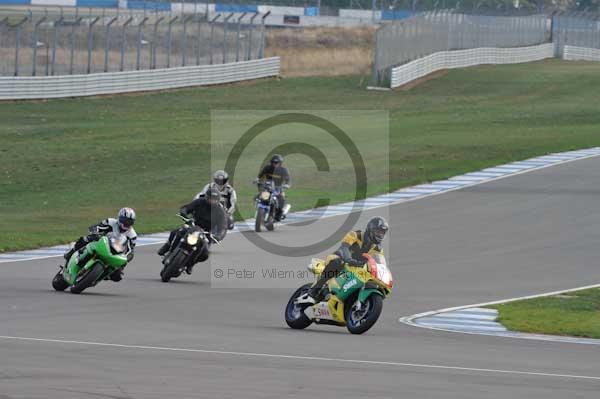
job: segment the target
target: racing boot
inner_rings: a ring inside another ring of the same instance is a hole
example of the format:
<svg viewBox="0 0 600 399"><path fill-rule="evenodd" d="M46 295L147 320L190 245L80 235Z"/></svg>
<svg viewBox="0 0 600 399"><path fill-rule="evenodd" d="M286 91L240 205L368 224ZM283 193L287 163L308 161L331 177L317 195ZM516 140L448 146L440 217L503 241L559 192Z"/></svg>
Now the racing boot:
<svg viewBox="0 0 600 399"><path fill-rule="evenodd" d="M286 203L282 210L281 216L281 220L284 220L286 217L291 207L291 205Z"/></svg>
<svg viewBox="0 0 600 399"><path fill-rule="evenodd" d="M107 278L114 282L118 282L122 280L123 276L123 271L122 269L118 269L109 275Z"/></svg>

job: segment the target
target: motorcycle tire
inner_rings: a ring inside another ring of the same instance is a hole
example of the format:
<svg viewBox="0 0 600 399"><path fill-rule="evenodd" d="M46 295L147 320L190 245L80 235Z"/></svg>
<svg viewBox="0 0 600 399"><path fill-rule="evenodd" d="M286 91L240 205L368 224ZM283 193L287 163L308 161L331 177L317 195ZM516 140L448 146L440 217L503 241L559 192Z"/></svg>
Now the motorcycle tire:
<svg viewBox="0 0 600 399"><path fill-rule="evenodd" d="M310 290L312 284L305 284L296 290L292 295L287 304L285 311L285 320L288 326L293 329L303 329L309 326L313 322L304 314L304 310L311 304L306 304L298 305L294 304L295 299Z"/></svg>
<svg viewBox="0 0 600 399"><path fill-rule="evenodd" d="M361 334L369 330L377 321L382 311L383 299L380 295L372 294L367 299L363 305L368 307L365 315L358 320L353 320L352 315L352 309L355 302L353 301L348 304L345 309L345 316L346 326L349 332L353 334Z"/></svg>
<svg viewBox="0 0 600 399"><path fill-rule="evenodd" d="M187 256L181 249L177 248L174 253L168 255L169 259L164 259L165 266L160 274L162 282L169 282L172 277L177 277L181 274L180 270L184 265Z"/></svg>
<svg viewBox="0 0 600 399"><path fill-rule="evenodd" d="M75 294L79 294L87 288L92 287L104 272L104 268L102 264L96 263L93 267L88 270L81 278L77 279L74 285L70 289L71 293Z"/></svg>
<svg viewBox="0 0 600 399"><path fill-rule="evenodd" d="M261 232L261 230L262 224L264 219L265 211L264 209L259 207L257 210L256 214L255 225L255 232Z"/></svg>
<svg viewBox="0 0 600 399"><path fill-rule="evenodd" d="M54 277L52 281L52 287L57 291L63 291L69 286L68 282L66 282L62 274L62 270L61 269Z"/></svg>

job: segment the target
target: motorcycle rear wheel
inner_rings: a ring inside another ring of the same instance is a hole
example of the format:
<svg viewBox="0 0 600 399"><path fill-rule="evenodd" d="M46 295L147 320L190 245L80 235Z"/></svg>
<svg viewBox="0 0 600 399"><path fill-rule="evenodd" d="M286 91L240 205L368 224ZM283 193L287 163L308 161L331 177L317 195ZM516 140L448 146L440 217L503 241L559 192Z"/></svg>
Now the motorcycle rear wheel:
<svg viewBox="0 0 600 399"><path fill-rule="evenodd" d="M311 304L306 304L298 305L294 303L295 299L309 291L312 285L310 284L305 284L299 288L294 292L289 300L285 310L285 320L288 326L293 329L303 329L309 326L313 322L305 315L304 310Z"/></svg>

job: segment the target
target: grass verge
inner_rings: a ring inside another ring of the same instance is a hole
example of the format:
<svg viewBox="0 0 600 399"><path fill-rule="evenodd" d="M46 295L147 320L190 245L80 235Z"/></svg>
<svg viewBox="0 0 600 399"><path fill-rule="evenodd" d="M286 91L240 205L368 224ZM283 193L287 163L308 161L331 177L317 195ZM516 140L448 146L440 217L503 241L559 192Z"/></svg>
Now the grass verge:
<svg viewBox="0 0 600 399"><path fill-rule="evenodd" d="M290 110L389 110L389 136L386 140L370 139L371 124L359 119L350 120L351 129L363 139L362 149L373 166L389 150L389 173L370 174L369 195L401 187L448 177L482 168L552 152L564 151L600 145L600 90L600 63L551 61L505 66L485 66L451 71L444 77L426 82L407 92L374 92L365 90L364 76L348 76L329 78L295 78L140 95L29 102L0 103L0 252L62 243L77 237L94 221L114 214L121 205L134 206L139 213L138 231L144 233L170 229L178 222L172 215L210 178L211 143L210 128L211 110ZM324 190L336 201L352 200L354 187L352 177L342 171L328 177L315 174L315 166L303 157L290 156L288 164L294 178L294 189L288 194L295 210L310 207ZM255 187L240 179L237 185L243 214L250 217ZM253 154L255 163L248 176L252 175L266 153ZM298 140L305 138L305 131L290 129ZM311 143L325 148L320 139Z"/></svg>
<svg viewBox="0 0 600 399"><path fill-rule="evenodd" d="M592 338L600 339L600 289L596 288L566 293L567 294L518 301L490 307L499 310L499 317L498 321L510 330L531 333Z"/></svg>

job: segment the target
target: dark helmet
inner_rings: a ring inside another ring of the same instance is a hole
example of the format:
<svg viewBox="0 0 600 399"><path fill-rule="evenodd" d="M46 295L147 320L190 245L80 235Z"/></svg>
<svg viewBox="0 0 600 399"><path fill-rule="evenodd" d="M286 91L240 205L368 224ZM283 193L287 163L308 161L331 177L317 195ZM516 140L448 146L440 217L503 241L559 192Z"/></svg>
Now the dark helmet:
<svg viewBox="0 0 600 399"><path fill-rule="evenodd" d="M209 203L214 204L219 203L221 198L221 194L220 193L216 188L211 187L206 191L205 196L206 199Z"/></svg>
<svg viewBox="0 0 600 399"><path fill-rule="evenodd" d="M370 219L365 230L365 237L372 243L379 245L383 240L386 234L389 229L388 223L381 217L375 217Z"/></svg>
<svg viewBox="0 0 600 399"><path fill-rule="evenodd" d="M283 158L282 156L278 154L274 154L271 158L270 162L272 165L277 164L282 164L283 162Z"/></svg>
<svg viewBox="0 0 600 399"><path fill-rule="evenodd" d="M219 170L214 173L213 178L215 185L216 183L219 188L222 188L228 181L228 173L223 170Z"/></svg>
<svg viewBox="0 0 600 399"><path fill-rule="evenodd" d="M124 232L130 229L134 224L136 218L136 214L133 209L128 207L120 208L118 215L118 219L119 229Z"/></svg>

